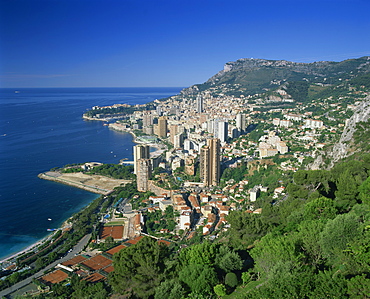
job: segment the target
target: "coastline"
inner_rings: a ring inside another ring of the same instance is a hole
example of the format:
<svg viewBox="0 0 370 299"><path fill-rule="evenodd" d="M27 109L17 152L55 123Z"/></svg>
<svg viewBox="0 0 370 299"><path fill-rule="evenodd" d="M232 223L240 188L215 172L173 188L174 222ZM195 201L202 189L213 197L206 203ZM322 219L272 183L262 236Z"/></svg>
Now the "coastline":
<svg viewBox="0 0 370 299"><path fill-rule="evenodd" d="M36 241L36 242L28 246L21 250L4 257L0 261L0 265L5 264L8 266L14 265L18 257L24 254L35 250L38 246L43 244L51 239L57 231L62 230L66 227L69 220L72 216L67 218L57 230ZM96 187L70 182L60 179L56 176L47 175L48 172L38 174L39 178L65 184L77 188L82 189L89 192L97 194L106 195L112 192L112 190L108 190L100 189ZM109 128L120 132L125 132L131 134L133 138L133 142L137 144L146 144L151 147L157 149L150 153L151 157L159 156L163 151L163 144L151 143L140 141L136 135L132 130L118 130L109 126ZM95 121L100 119L90 119L83 117L86 119ZM100 121L106 121L105 119Z"/></svg>
<svg viewBox="0 0 370 299"><path fill-rule="evenodd" d="M38 246L43 244L47 242L60 230L64 230L69 227L68 223L72 216L66 219L59 228L54 231L53 232L38 240L34 243L28 246L21 250L11 254L11 255L3 257L0 261L0 266L4 263L11 265L16 263L16 259L20 256L26 253L28 253L32 251Z"/></svg>
<svg viewBox="0 0 370 299"><path fill-rule="evenodd" d="M123 144L118 142L119 146L114 146L118 139L123 139L127 141L123 145L129 149L124 151L124 155L130 155L130 149L134 144L130 142L131 137L127 136L120 138L119 134L106 134L106 130L99 136L94 135L99 126L92 125L92 122L99 119L90 119L86 118L82 119L80 111L86 110L86 104L85 95L87 94L91 102L100 102L104 93L104 101L114 105L116 101L115 97L118 93L120 98L131 96L132 89L127 88L119 89L97 89L93 88L71 89L52 89L43 88L38 89L27 89L27 93L21 90L22 98L32 98L32 101L23 101L12 89L9 94L3 104L21 103L27 116L20 119L21 126L11 126L6 130L7 136L4 141L9 142L10 154L6 157L10 162L10 157L16 157L11 166L11 170L15 169L17 172L21 169L33 169L24 177L25 182L31 181L29 192L30 202L37 199L37 204L41 203L40 208L36 205L37 209L36 212L40 212L53 218L53 224L56 219L55 225L48 222L37 229L37 234L26 232L19 236L23 238L16 238L10 240L10 236L19 233L20 229L15 232L11 231L8 237L6 233L2 234L2 240L9 240L9 244L4 241L1 248L0 264L13 261L28 252L31 252L48 240L53 236L55 232L47 232L46 229L50 224L52 228L61 228L63 221L67 221L74 215L80 211L84 210L85 206L78 205L74 206L70 213L64 214L65 208L58 209L56 204L54 209L57 215L62 215L61 217L53 216L48 213L44 213L46 206L42 206L42 200L57 203L53 192L53 184L42 182L46 187L48 194L34 193L35 188L39 186L36 178L35 185L32 180L35 176L49 168L69 163L70 156L77 161L83 161L88 156L84 153L86 147L90 146L86 141L101 139L104 141L94 144L94 153L91 153L86 159L95 161L95 157L100 157L99 152L109 146L108 154L101 154L106 163L119 163L109 152L113 150L116 154ZM85 196L85 192L78 191L77 186L71 186L75 188L68 188L68 195L77 193L77 196L73 195L77 202L85 203L86 197L86 205L98 198L100 193L85 189L87 195ZM138 99L134 98L135 104L143 104L147 101L148 95L154 99L159 91L167 94L162 97L178 93L169 89L164 90L157 88L152 96L152 89L148 88L144 89L137 89L133 90L140 95ZM37 148L39 140L38 138L33 138L28 142L10 144L11 137L16 135L29 137L31 133L34 134L39 134L43 141L40 146L45 152ZM46 123L38 121L47 116L47 124L55 132L49 132L56 138L45 138L42 127ZM27 228L33 228L32 222L38 222L39 218L31 214L30 221L25 223ZM13 188L18 184L17 180L12 179L15 183L5 190L13 190L9 194L15 193ZM109 125L105 121L113 121L113 118L108 118L99 124L106 126ZM45 167L40 164L41 158L45 159L49 166ZM23 191L17 191L17 197L23 199L24 195ZM4 208L4 223L5 221L5 216L13 216ZM54 94L58 93L58 101L54 101ZM68 144L79 145L69 149ZM106 91L110 92L113 90L113 95L106 95ZM55 151L46 151L51 146ZM76 130L69 130L72 124ZM59 111L63 111L63 119L60 118L61 112ZM104 136L112 136L115 138L104 138ZM32 102L32 110L28 106ZM28 155L24 155L25 147ZM76 155L77 150L82 155ZM12 178L11 175L7 175L8 179ZM91 140L89 136L96 136ZM77 124L75 123L78 118L80 119ZM32 160L28 161L31 154ZM64 151L68 148L68 154ZM35 104L37 109L33 109ZM135 139L135 134L131 133ZM83 193L80 198L79 193ZM41 92L42 97L38 96ZM8 196L9 200L13 197ZM69 197L65 198L70 201ZM18 205L17 201L13 202ZM60 190L64 190L62 186Z"/></svg>

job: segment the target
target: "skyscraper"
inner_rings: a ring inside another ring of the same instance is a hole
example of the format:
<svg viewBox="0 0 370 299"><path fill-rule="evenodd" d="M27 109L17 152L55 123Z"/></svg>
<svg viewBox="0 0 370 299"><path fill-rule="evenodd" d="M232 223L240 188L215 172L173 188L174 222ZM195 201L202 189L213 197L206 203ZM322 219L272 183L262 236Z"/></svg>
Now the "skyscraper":
<svg viewBox="0 0 370 299"><path fill-rule="evenodd" d="M223 121L219 121L218 123L218 127L217 136L220 140L222 142L226 142L228 137L228 122Z"/></svg>
<svg viewBox="0 0 370 299"><path fill-rule="evenodd" d="M246 115L244 114L239 114L241 113L237 114L236 119L236 126L238 130L239 130L241 134L245 133L246 129Z"/></svg>
<svg viewBox="0 0 370 299"><path fill-rule="evenodd" d="M158 136L162 138L166 138L167 136L167 129L168 131L167 124L167 117L165 116L160 116L158 120Z"/></svg>
<svg viewBox="0 0 370 299"><path fill-rule="evenodd" d="M141 159L149 159L150 157L150 153L149 146L147 145L138 145L134 146L134 174L137 174L138 165L138 161Z"/></svg>
<svg viewBox="0 0 370 299"><path fill-rule="evenodd" d="M141 192L145 192L149 190L149 180L151 176L151 171L152 167L150 159L139 159L137 165L137 190Z"/></svg>
<svg viewBox="0 0 370 299"><path fill-rule="evenodd" d="M143 114L143 127L145 127L152 126L153 124L153 114L152 116L151 111L144 111Z"/></svg>
<svg viewBox="0 0 370 299"><path fill-rule="evenodd" d="M214 186L218 185L220 177L220 140L217 138L207 139L207 145L201 148L200 153L200 172L201 178L205 186Z"/></svg>
<svg viewBox="0 0 370 299"><path fill-rule="evenodd" d="M196 99L196 110L198 113L202 113L203 111L203 99L199 94Z"/></svg>

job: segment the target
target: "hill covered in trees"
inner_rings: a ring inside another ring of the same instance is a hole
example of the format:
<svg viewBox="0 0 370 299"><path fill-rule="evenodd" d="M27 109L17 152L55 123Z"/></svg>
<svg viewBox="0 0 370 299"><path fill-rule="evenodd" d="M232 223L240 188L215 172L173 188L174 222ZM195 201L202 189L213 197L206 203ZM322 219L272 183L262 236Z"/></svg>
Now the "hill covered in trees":
<svg viewBox="0 0 370 299"><path fill-rule="evenodd" d="M322 61L310 63L300 63L281 60L271 60L246 58L231 62L226 63L223 69L204 83L194 85L182 91L183 94L190 94L198 91L202 91L222 85L229 86L234 94L241 92L246 95L252 95L258 93L262 93L268 90L273 90L286 83L290 84L289 88L292 95L297 95L297 91L301 99L307 92L309 85L314 84L319 84L327 87L340 84L345 81L351 81L357 85L368 85L368 73L370 69L370 62L369 57L362 57L357 59L350 59L339 62L327 61Z"/></svg>

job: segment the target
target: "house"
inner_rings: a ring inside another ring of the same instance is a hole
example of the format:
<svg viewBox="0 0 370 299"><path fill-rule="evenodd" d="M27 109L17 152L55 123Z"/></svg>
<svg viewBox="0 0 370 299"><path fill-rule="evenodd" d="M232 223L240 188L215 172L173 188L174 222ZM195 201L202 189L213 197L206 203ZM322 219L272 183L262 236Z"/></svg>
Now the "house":
<svg viewBox="0 0 370 299"><path fill-rule="evenodd" d="M260 189L259 186L255 186L249 191L250 197L250 201L254 202L254 200L255 202L260 193Z"/></svg>
<svg viewBox="0 0 370 299"><path fill-rule="evenodd" d="M164 201L160 201L159 204L159 208L163 211L165 211L168 206L173 206L173 204L171 200L162 200Z"/></svg>
<svg viewBox="0 0 370 299"><path fill-rule="evenodd" d="M206 217L208 217L209 214L213 212L213 207L209 205L204 205L206 206L201 207L201 210L202 214Z"/></svg>

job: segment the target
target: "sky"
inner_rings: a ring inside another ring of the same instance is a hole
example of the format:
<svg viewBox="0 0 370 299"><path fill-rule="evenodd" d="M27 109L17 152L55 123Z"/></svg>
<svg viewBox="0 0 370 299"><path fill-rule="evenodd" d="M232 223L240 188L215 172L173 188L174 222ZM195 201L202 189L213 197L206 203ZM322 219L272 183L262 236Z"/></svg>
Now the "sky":
<svg viewBox="0 0 370 299"><path fill-rule="evenodd" d="M370 55L370 0L201 0L13 0L0 0L0 88L42 87L185 87L204 82L223 68L224 63L242 58L257 58L303 62L310 62L326 60L337 61Z"/></svg>

